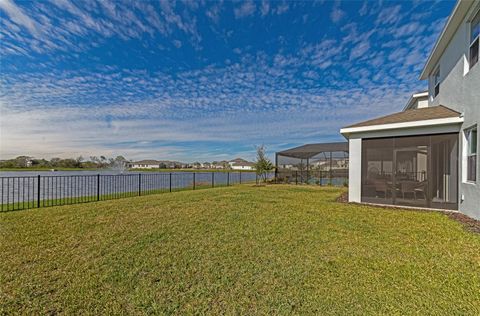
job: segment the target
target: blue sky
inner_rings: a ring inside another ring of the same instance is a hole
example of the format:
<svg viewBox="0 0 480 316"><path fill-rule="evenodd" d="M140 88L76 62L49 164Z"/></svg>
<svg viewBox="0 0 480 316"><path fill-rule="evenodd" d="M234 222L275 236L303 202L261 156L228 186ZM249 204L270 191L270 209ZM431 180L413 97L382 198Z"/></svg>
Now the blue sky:
<svg viewBox="0 0 480 316"><path fill-rule="evenodd" d="M254 145L265 144L270 152L306 143L344 140L338 131L343 125L400 110L413 92L423 90L427 84L417 79L432 47L454 5L454 1L348 2L318 1L298 2L276 1L219 2L205 1L73 1L69 0L27 1L0 0L0 52L1 56L0 99L0 159L26 154L38 157L59 157L121 154L131 159L148 158L193 161L228 159L238 156L254 159Z"/></svg>

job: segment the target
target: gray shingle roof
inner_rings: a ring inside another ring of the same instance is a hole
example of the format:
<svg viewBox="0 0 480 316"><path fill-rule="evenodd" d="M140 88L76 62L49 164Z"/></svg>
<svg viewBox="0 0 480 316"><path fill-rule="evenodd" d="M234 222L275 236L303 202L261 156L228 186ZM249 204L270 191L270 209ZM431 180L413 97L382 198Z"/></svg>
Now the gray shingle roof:
<svg viewBox="0 0 480 316"><path fill-rule="evenodd" d="M408 110L365 121L348 126L344 128L360 127L377 125L410 122L426 120L459 117L460 113L444 106L441 105L437 106L415 109Z"/></svg>

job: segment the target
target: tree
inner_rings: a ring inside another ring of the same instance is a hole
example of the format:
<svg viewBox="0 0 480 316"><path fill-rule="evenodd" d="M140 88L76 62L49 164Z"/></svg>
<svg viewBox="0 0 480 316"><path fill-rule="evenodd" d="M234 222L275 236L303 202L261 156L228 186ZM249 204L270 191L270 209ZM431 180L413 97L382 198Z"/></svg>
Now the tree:
<svg viewBox="0 0 480 316"><path fill-rule="evenodd" d="M128 160L123 156L119 155L114 159L117 161L125 162Z"/></svg>
<svg viewBox="0 0 480 316"><path fill-rule="evenodd" d="M256 150L257 154L256 161L254 166L256 170L257 176L258 174L265 183L267 180L268 172L272 171L274 169L274 165L272 163L268 158L265 152L265 147L266 146L262 145L260 146L256 146Z"/></svg>
<svg viewBox="0 0 480 316"><path fill-rule="evenodd" d="M23 168L28 167L31 160L32 159L28 156L19 156L15 158L15 163L16 167Z"/></svg>

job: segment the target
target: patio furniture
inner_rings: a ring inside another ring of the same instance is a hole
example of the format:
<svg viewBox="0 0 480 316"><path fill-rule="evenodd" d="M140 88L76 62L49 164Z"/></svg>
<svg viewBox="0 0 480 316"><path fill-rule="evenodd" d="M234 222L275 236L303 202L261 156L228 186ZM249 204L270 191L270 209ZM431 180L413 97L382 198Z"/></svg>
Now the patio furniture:
<svg viewBox="0 0 480 316"><path fill-rule="evenodd" d="M382 192L384 196L385 200L387 197L387 193L390 189L389 185L388 185L386 180L375 180L374 183L376 195L378 192ZM378 198L378 195L377 196Z"/></svg>
<svg viewBox="0 0 480 316"><path fill-rule="evenodd" d="M406 199L405 198L405 194L412 194L414 199L416 200L417 198L417 194L422 193L424 198L425 196L425 181L421 182L413 181L401 181L400 184L400 193L402 194L402 198Z"/></svg>
<svg viewBox="0 0 480 316"><path fill-rule="evenodd" d="M400 181L400 193L402 194L402 198L406 199L405 198L405 194L412 194L413 198L416 199L416 194L415 190L418 184L418 182L406 180L402 180L404 181Z"/></svg>

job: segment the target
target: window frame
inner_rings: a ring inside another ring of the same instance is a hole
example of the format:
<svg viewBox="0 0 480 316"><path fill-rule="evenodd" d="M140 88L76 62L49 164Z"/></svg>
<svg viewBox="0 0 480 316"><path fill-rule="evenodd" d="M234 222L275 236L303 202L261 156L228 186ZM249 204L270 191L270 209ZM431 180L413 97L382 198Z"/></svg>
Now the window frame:
<svg viewBox="0 0 480 316"><path fill-rule="evenodd" d="M465 164L466 162L466 173L465 178L466 182L471 183L477 183L478 157L478 127L479 126L476 125L464 130L465 135L466 149L465 153L466 157ZM474 130L476 133L476 137L473 143L472 139L472 133ZM469 166L473 159L474 166ZM473 145L475 149L474 153L472 149ZM473 172L470 172L471 168L473 168ZM474 159L471 158L474 157Z"/></svg>
<svg viewBox="0 0 480 316"><path fill-rule="evenodd" d="M439 94L440 92L440 66L437 66L434 71L432 75L433 91L432 95L434 100ZM438 82L437 80L438 78Z"/></svg>
<svg viewBox="0 0 480 316"><path fill-rule="evenodd" d="M474 16L470 19L469 26L469 35L468 33L469 45L468 54L469 70L473 68L476 64L478 64L480 57L480 32L473 38L472 39L472 34L474 29L473 27L473 23L477 15L479 19L478 24L480 28L480 9L477 9L476 13L475 13L471 16ZM477 47L477 52L476 59L472 64L472 49L475 44Z"/></svg>

